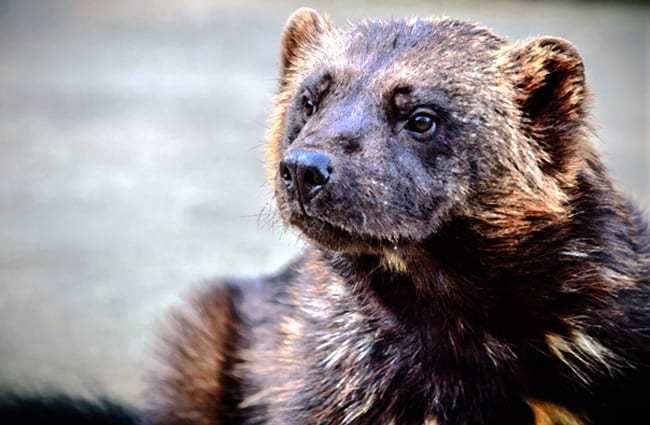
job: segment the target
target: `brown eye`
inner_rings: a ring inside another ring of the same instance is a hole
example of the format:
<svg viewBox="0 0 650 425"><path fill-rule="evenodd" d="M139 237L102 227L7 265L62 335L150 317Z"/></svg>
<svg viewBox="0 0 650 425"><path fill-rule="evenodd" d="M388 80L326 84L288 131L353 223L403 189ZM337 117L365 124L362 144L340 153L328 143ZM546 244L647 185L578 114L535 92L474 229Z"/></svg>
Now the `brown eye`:
<svg viewBox="0 0 650 425"><path fill-rule="evenodd" d="M436 124L436 118L432 115L428 113L421 112L415 114L410 117L406 125L406 129L413 132L420 133L425 133L435 128Z"/></svg>
<svg viewBox="0 0 650 425"><path fill-rule="evenodd" d="M302 102L303 108L303 112L306 117L310 117L315 112L316 106L314 102L310 99L306 97L304 97Z"/></svg>

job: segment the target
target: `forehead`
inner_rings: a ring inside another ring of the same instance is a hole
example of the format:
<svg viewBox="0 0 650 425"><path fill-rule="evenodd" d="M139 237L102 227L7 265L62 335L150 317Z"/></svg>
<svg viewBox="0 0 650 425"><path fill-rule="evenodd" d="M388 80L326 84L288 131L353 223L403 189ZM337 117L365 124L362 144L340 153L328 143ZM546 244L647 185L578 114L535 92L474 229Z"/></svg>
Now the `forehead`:
<svg viewBox="0 0 650 425"><path fill-rule="evenodd" d="M485 69L491 65L492 54L508 42L487 29L470 23L448 19L412 19L399 21L368 21L346 28L336 29L324 36L318 50L311 58L312 65L319 70L325 70L339 76L339 83L350 84L360 84L366 87L380 83L385 90L388 84L395 87L402 85L420 85L432 88L453 85L453 81L472 80L486 76Z"/></svg>

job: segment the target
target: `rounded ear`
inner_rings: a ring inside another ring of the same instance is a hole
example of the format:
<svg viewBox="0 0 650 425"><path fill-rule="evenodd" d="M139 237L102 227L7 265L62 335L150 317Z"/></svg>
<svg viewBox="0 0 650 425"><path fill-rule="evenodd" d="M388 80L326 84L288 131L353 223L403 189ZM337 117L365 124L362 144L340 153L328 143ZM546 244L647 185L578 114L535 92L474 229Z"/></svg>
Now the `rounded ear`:
<svg viewBox="0 0 650 425"><path fill-rule="evenodd" d="M284 86L287 81L287 77L296 63L296 59L300 57L300 53L308 46L317 43L320 36L332 27L331 23L328 18L322 16L316 11L310 8L300 8L293 13L288 19L283 31L281 39L281 56L280 71L281 85Z"/></svg>
<svg viewBox="0 0 650 425"><path fill-rule="evenodd" d="M509 54L510 73L514 80L516 91L516 102L522 113L524 127L549 155L549 166L560 171L564 170L576 148L578 140L584 138L589 127L588 118L589 93L586 83L583 62L575 47L569 42L563 39L551 37L539 37L513 45Z"/></svg>

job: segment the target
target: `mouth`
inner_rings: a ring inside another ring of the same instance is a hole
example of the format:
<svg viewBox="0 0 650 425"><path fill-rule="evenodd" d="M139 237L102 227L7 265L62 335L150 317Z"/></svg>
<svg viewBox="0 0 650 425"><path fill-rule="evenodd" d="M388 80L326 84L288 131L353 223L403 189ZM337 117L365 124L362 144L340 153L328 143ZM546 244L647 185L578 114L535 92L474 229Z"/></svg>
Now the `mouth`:
<svg viewBox="0 0 650 425"><path fill-rule="evenodd" d="M335 223L321 216L317 216L302 208L292 208L288 216L288 223L299 230L304 235L309 239L316 243L335 250L358 253L376 253L383 252L388 248L392 249L403 244L397 238L393 239L368 233L359 232L351 226L347 226Z"/></svg>

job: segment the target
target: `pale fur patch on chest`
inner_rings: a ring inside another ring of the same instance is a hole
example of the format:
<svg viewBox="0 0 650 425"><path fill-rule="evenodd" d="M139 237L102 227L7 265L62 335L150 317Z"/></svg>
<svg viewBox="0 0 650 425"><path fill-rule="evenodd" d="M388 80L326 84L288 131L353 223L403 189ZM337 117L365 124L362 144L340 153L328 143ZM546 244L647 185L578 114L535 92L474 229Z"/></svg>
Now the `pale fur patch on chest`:
<svg viewBox="0 0 650 425"><path fill-rule="evenodd" d="M569 336L564 336L552 333L546 334L546 341L553 355L570 368L573 373L586 385L590 384L592 373L612 373L619 369L623 360L615 353L595 339L585 333L575 329Z"/></svg>
<svg viewBox="0 0 650 425"><path fill-rule="evenodd" d="M381 265L384 269L400 273L406 273L407 269L407 264L405 260L397 253L393 251L387 250L381 258Z"/></svg>

